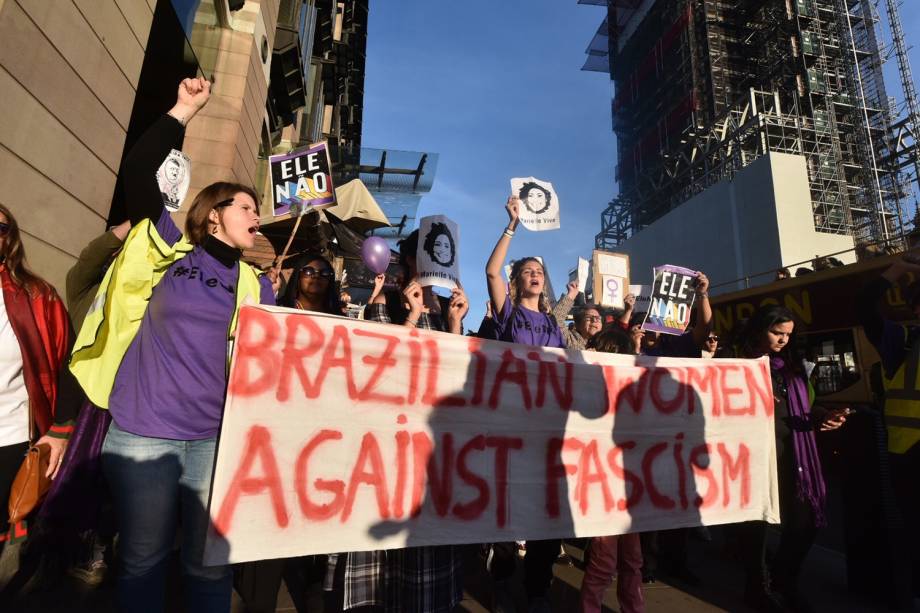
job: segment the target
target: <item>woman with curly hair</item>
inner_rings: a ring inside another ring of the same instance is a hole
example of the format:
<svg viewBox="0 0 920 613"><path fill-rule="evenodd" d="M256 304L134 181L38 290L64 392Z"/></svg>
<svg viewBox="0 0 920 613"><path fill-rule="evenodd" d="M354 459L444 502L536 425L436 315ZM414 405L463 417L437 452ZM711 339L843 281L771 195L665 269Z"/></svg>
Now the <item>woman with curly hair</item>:
<svg viewBox="0 0 920 613"><path fill-rule="evenodd" d="M536 257L525 257L513 263L507 287L502 276L502 267L519 221L520 199L512 195L505 204L509 222L495 246L486 266L486 277L492 309L495 333L498 340L535 346L565 348L563 337L556 320L550 312L549 301L546 291L546 269ZM532 610L542 610L548 607L547 593L552 577L552 567L560 551L560 539L528 541L525 559L525 587ZM496 598L502 598L504 586L513 571L516 552L515 543L495 543L493 549L491 571L498 584ZM508 606L497 601L498 606Z"/></svg>
<svg viewBox="0 0 920 613"><path fill-rule="evenodd" d="M434 222L425 238L423 244L423 248L433 262L445 267L450 267L454 264L456 251L455 241L447 225L441 222Z"/></svg>
<svg viewBox="0 0 920 613"><path fill-rule="evenodd" d="M551 207L552 203L552 193L541 185L532 181L528 181L523 184L518 194L519 199L523 202L525 207L533 214L541 214Z"/></svg>
<svg viewBox="0 0 920 613"><path fill-rule="evenodd" d="M536 257L525 257L514 262L507 287L502 276L502 266L519 220L520 199L513 195L507 200L506 207L510 222L504 230L491 255L486 267L487 282L498 339L511 342L548 347L565 347L561 332L555 319L550 312L549 299L546 293L546 271L544 266Z"/></svg>

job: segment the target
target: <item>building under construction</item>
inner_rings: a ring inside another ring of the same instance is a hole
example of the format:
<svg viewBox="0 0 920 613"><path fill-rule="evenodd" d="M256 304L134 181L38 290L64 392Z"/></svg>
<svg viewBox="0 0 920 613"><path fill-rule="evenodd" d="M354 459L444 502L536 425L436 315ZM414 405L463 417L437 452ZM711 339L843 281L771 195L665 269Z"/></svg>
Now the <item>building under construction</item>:
<svg viewBox="0 0 920 613"><path fill-rule="evenodd" d="M599 248L613 248L695 195L735 173L768 152L795 154L805 158L816 232L852 236L857 244L895 238L901 231L906 194L901 177L906 139L895 139L897 112L885 88L874 3L869 0L578 0L583 4L607 5L607 16L588 50L587 70L608 71L615 85L612 106L613 129L617 138L618 163L614 172L620 193L602 214L602 229L595 239Z"/></svg>

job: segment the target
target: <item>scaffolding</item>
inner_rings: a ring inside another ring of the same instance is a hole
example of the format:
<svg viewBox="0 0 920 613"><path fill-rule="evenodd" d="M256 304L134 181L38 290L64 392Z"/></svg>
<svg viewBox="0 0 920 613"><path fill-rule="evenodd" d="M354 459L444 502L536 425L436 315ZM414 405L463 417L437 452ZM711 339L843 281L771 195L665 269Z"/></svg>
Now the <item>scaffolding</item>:
<svg viewBox="0 0 920 613"><path fill-rule="evenodd" d="M611 109L618 150L616 177L620 193L602 213L602 228L595 241L598 247L611 249L694 195L770 152L796 153L806 159L816 231L853 236L857 243L888 239L902 233L904 192L899 151L905 141L891 137L896 126L882 76L882 60L877 33L878 16L871 0L610 0L607 4L609 71L616 89ZM597 33L591 48L597 56Z"/></svg>

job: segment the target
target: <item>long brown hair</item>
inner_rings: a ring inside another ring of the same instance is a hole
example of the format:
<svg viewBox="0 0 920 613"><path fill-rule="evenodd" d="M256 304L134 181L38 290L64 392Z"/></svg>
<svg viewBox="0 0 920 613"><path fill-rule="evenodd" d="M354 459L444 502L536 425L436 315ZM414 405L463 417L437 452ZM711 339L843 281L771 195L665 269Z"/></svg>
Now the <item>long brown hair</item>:
<svg viewBox="0 0 920 613"><path fill-rule="evenodd" d="M227 205L231 203L235 195L242 192L250 196L255 203L258 211L259 203L258 196L252 188L238 183L228 182L215 182L203 189L195 196L186 218L185 230L186 238L195 245L202 244L209 232L209 214L213 209Z"/></svg>
<svg viewBox="0 0 920 613"><path fill-rule="evenodd" d="M25 261L25 254L17 221L8 208L0 203L0 212L6 217L9 229L3 242L3 246L0 250L0 259L6 266L14 283L27 291L45 291L51 288L49 284L30 270Z"/></svg>
<svg viewBox="0 0 920 613"><path fill-rule="evenodd" d="M512 265L509 284L509 292L513 306L519 306L522 296L522 288L520 282L520 276L524 265L529 262L535 262L543 269L544 277L544 285L543 290L539 298L538 307L539 311L543 313L549 312L549 299L547 293L547 274L545 266L536 257L525 257L515 261Z"/></svg>

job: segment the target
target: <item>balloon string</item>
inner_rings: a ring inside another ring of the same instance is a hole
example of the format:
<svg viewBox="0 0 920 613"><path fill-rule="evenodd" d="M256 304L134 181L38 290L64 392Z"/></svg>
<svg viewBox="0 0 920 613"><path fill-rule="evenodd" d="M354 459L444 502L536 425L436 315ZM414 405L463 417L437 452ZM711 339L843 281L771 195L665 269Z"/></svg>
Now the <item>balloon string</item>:
<svg viewBox="0 0 920 613"><path fill-rule="evenodd" d="M301 222L303 215L297 217L289 238L280 257L276 260L275 271L275 275L279 274L283 262L287 255Z"/></svg>

